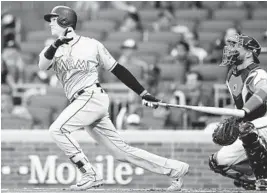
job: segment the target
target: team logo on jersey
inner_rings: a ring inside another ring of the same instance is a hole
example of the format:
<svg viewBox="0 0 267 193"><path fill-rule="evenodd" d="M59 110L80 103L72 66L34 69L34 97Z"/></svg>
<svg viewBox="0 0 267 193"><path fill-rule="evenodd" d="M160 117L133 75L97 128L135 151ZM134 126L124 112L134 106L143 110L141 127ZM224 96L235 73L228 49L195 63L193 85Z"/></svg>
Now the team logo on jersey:
<svg viewBox="0 0 267 193"><path fill-rule="evenodd" d="M237 84L234 84L233 87L233 91L236 91L237 89Z"/></svg>
<svg viewBox="0 0 267 193"><path fill-rule="evenodd" d="M97 65L93 65L93 64L97 64L95 61L91 60L86 60L78 58L70 57L55 57L54 64L54 71L58 73L65 71L70 71L68 70L76 69L86 71L90 71Z"/></svg>

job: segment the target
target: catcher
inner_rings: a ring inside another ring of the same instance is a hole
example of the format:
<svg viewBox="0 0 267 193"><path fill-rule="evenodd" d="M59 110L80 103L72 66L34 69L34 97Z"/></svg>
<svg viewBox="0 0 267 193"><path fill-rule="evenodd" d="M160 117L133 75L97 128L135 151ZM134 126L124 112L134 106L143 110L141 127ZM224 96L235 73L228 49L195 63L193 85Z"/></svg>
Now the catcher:
<svg viewBox="0 0 267 193"><path fill-rule="evenodd" d="M215 143L223 146L220 150L209 157L209 167L215 172L227 177L234 179L234 184L239 187L252 190L267 190L267 118L266 114L267 94L267 72L259 67L260 62L258 58L261 51L260 45L254 38L244 35L236 35L235 37L231 37L227 40L227 44L223 51L223 58L220 66L229 66L229 71L227 77L226 84L234 100L237 109L241 109L245 111L245 117L241 119L233 117L227 119L220 123L213 133L213 140ZM259 126L256 128L253 123L257 122Z"/></svg>

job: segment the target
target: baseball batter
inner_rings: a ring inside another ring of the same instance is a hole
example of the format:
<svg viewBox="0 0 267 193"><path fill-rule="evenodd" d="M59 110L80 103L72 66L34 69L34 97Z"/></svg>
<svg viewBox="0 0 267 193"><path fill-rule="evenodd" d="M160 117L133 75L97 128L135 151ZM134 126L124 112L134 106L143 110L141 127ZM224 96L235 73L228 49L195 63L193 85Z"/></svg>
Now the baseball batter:
<svg viewBox="0 0 267 193"><path fill-rule="evenodd" d="M51 13L45 15L44 19L50 23L51 33L58 37L53 44L44 48L39 56L39 68L43 70L49 69L53 69L62 84L67 97L71 102L58 117L49 128L49 133L58 146L80 170L82 174L81 180L75 185L70 186L72 190L84 190L102 185L103 181L97 171L95 170L75 139L72 137L71 133L81 128L86 128L87 132L97 141L107 147L110 152L119 160L131 163L155 173L165 175L173 178L172 184L167 190L180 190L183 183L182 177L188 173L189 168L189 164L179 161L165 158L128 145L119 135L109 117L108 109L109 107L109 97L101 87L98 80L98 68L101 67L111 72L126 85L143 98L143 105L153 108L156 108L155 102L160 101L145 90L128 70L121 65L117 63L104 46L97 40L87 37L80 36L75 33L77 18L75 11L68 7L64 6L56 6Z"/></svg>
<svg viewBox="0 0 267 193"><path fill-rule="evenodd" d="M212 170L225 176L235 179L235 185L248 189L267 190L267 118L266 113L267 103L267 75L266 71L260 68L258 57L261 51L261 48L259 44L254 38L244 35L239 35L228 39L228 44L224 49L222 65L225 66L230 66L227 78L226 83L235 103L236 108L244 110L246 115L239 129L240 132L239 139L231 145L222 147L219 151L210 157L209 163ZM255 129L254 123L257 127Z"/></svg>

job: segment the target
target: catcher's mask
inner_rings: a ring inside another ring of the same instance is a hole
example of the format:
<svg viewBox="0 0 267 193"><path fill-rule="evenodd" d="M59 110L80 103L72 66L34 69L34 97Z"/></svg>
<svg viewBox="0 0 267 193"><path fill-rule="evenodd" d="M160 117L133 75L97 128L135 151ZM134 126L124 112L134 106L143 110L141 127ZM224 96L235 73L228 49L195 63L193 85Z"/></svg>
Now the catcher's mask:
<svg viewBox="0 0 267 193"><path fill-rule="evenodd" d="M254 38L244 35L240 34L242 35L237 34L236 36L230 37L226 40L226 45L223 50L223 54L222 61L220 65L220 66L239 65L238 58L240 53L236 50L238 49L236 48L243 47L247 50L251 51L253 56L254 62L258 64L260 62L258 58L258 57L261 52L261 47L257 40L254 39Z"/></svg>

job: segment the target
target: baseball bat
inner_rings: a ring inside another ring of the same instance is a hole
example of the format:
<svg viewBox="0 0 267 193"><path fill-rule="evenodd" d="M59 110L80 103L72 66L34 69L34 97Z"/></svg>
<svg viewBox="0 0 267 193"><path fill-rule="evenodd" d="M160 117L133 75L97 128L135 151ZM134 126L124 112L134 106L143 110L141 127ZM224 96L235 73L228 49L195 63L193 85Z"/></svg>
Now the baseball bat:
<svg viewBox="0 0 267 193"><path fill-rule="evenodd" d="M215 107L199 106L181 105L158 102L157 104L160 106L165 107L169 107L180 108L184 109L197 111L200 112L212 114L219 115L226 115L239 117L241 118L245 116L245 112L242 110L237 109L223 108Z"/></svg>

